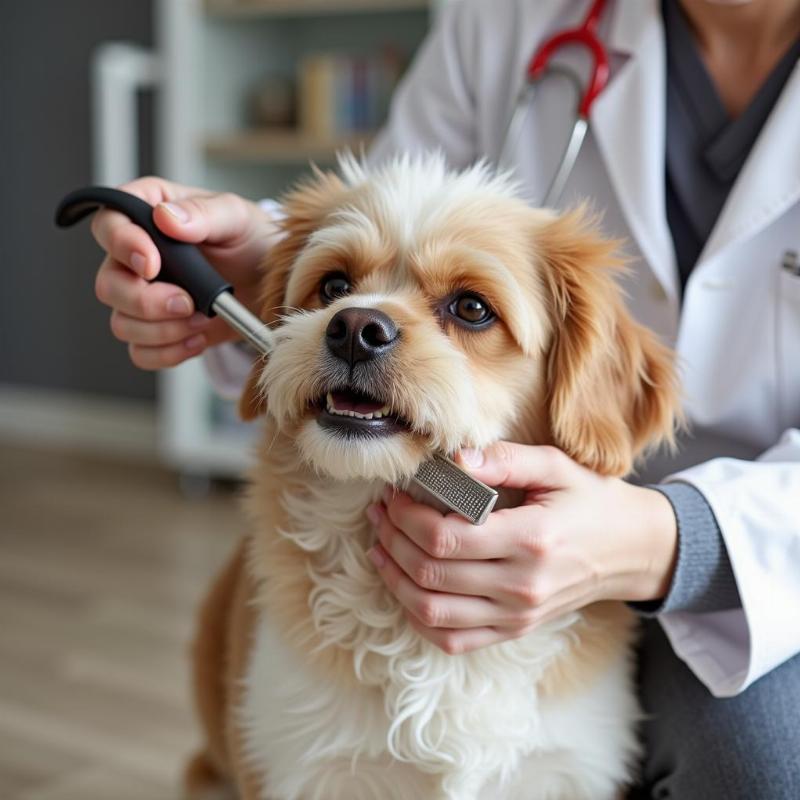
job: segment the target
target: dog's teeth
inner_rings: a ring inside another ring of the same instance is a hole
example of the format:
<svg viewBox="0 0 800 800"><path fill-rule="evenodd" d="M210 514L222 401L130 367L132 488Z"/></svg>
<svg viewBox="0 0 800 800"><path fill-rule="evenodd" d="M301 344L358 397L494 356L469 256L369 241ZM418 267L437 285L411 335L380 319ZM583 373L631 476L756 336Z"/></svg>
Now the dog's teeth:
<svg viewBox="0 0 800 800"><path fill-rule="evenodd" d="M380 409L376 411L364 414L351 410L336 408L331 391L326 394L326 409L329 413L342 416L347 416L365 420L381 419L382 417L389 416L390 412L389 406L385 405Z"/></svg>

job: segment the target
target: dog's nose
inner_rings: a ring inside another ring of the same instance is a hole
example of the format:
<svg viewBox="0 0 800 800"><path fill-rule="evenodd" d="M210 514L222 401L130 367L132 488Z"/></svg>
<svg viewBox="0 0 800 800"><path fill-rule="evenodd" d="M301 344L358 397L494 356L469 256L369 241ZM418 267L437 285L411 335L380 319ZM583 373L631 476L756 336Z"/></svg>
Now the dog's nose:
<svg viewBox="0 0 800 800"><path fill-rule="evenodd" d="M399 332L397 326L389 316L377 309L352 307L338 311L330 321L326 330L326 340L328 348L332 354L352 365L358 362L371 360L391 350L398 340Z"/></svg>

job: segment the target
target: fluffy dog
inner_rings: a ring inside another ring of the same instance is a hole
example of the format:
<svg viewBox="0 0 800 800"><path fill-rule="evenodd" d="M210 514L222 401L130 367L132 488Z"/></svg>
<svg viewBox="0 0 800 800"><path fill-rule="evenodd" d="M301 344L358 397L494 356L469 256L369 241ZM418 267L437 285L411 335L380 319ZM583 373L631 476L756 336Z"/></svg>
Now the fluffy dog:
<svg viewBox="0 0 800 800"><path fill-rule="evenodd" d="M363 511L389 484L402 485L432 451L486 446L499 439L556 446L584 465L605 475L624 475L641 449L671 436L676 396L671 354L627 313L614 277L620 268L613 245L601 239L577 212L562 217L526 206L508 178L480 165L454 174L439 157L400 158L374 171L346 157L338 175L321 173L285 197L285 236L270 257L263 284L262 318L273 325L279 342L268 362L256 365L240 404L245 418L267 415L266 430L247 500L254 530L215 585L203 609L195 652L196 695L208 745L189 767L188 784L197 793L226 778L247 800L600 800L614 797L631 777L637 756L637 706L631 680L632 619L620 603L597 603L514 640L463 655L447 655L417 634L365 555L374 538Z"/></svg>

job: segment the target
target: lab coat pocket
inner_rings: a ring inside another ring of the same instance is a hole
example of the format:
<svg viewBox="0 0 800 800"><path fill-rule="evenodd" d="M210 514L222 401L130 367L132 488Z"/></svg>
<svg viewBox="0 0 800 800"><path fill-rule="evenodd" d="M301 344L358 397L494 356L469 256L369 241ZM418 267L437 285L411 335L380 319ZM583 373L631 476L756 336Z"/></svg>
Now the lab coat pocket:
<svg viewBox="0 0 800 800"><path fill-rule="evenodd" d="M785 269L781 269L778 282L776 304L776 363L779 381L781 426L784 430L789 427L800 427L800 275Z"/></svg>

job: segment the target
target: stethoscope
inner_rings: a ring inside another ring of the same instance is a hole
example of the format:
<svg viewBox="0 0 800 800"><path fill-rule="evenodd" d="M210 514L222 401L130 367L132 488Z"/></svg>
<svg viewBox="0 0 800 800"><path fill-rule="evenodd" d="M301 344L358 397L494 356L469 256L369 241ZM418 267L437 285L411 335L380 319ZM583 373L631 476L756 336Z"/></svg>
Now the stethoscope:
<svg viewBox="0 0 800 800"><path fill-rule="evenodd" d="M525 120L537 85L548 74L559 74L569 79L575 87L575 91L580 100L571 132L557 170L542 202L543 206L553 206L558 202L579 155L588 130L588 117L593 104L607 84L609 76L608 56L603 44L597 35L597 27L607 0L594 0L585 19L578 27L560 32L545 40L536 51L528 63L524 84L520 92L508 126L500 153L499 164L505 166L511 164L511 156L520 139ZM592 68L589 80L582 94L582 78L567 65L550 63L559 48L577 44L587 49L592 57Z"/></svg>

